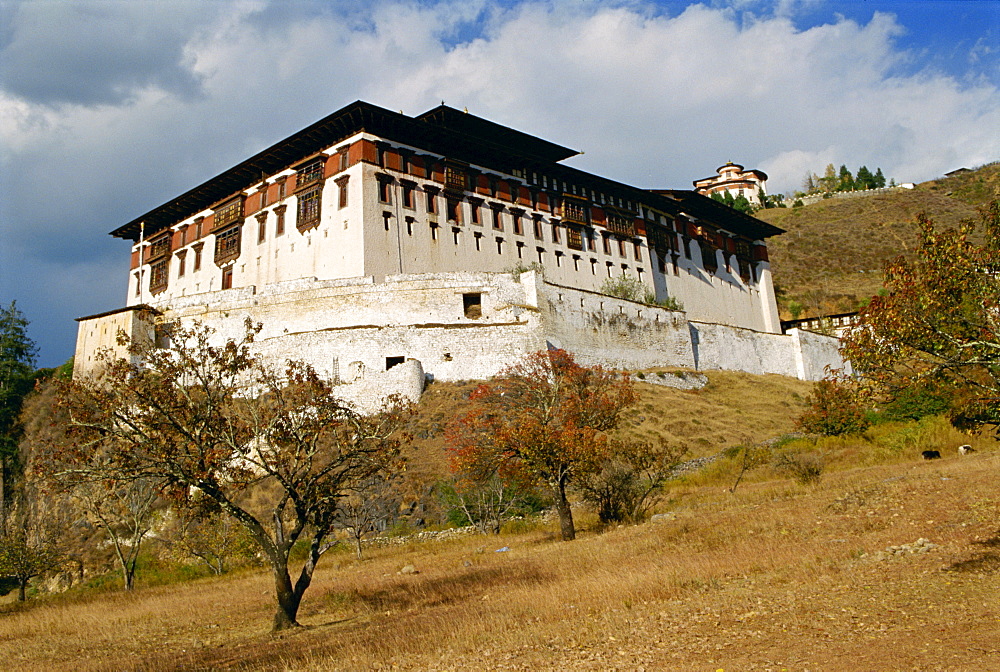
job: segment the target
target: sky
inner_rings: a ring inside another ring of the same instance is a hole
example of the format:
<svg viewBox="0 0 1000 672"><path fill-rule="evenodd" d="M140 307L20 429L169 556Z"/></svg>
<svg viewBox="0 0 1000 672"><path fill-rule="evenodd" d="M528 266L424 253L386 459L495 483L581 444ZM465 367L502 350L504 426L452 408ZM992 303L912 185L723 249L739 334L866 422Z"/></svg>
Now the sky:
<svg viewBox="0 0 1000 672"><path fill-rule="evenodd" d="M57 366L73 355L77 324L73 319L125 306L130 243L108 236L108 232L357 99L416 116L441 102L583 152L568 164L642 188L687 188L729 160L767 172L769 193L796 191L809 171L822 174L825 165L878 168L899 182L917 182L1000 159L1000 0L827 1L823 0L706 0L701 3L641 0L0 0L0 306L14 301L30 322L42 366Z"/></svg>

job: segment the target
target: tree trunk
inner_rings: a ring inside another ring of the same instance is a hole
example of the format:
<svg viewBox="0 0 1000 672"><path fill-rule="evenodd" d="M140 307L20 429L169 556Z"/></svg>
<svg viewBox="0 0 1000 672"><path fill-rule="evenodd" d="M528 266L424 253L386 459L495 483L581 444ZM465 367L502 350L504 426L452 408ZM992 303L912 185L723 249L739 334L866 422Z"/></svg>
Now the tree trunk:
<svg viewBox="0 0 1000 672"><path fill-rule="evenodd" d="M569 541L575 539L575 530L571 508L566 495L566 484L560 481L554 487L557 510L559 517L562 540Z"/></svg>
<svg viewBox="0 0 1000 672"><path fill-rule="evenodd" d="M18 601L23 602L26 600L26 589L28 581L27 579L19 579L19 584Z"/></svg>
<svg viewBox="0 0 1000 672"><path fill-rule="evenodd" d="M279 566L280 563L273 563L273 568L275 579L277 607L273 623L273 631L277 631L297 627L297 613L301 599L301 594L297 594L293 588L287 569L287 560L284 566Z"/></svg>

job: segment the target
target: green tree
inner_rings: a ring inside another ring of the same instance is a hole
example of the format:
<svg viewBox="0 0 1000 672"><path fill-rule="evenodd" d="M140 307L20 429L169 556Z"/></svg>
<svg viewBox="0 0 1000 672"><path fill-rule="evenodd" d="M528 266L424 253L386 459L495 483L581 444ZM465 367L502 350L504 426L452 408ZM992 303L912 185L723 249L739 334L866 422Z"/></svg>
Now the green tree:
<svg viewBox="0 0 1000 672"><path fill-rule="evenodd" d="M866 166L862 165L858 170L855 182L857 189L866 190L875 188L875 178Z"/></svg>
<svg viewBox="0 0 1000 672"><path fill-rule="evenodd" d="M1000 207L996 201L981 210L979 221L965 220L957 227L938 231L929 217L918 215L919 241L912 261L901 257L889 264L885 272L885 292L873 297L843 340L843 353L868 386L894 400L909 388L930 389L951 399L953 420L971 426L1000 426L1000 283L996 282L1000 267Z"/></svg>
<svg viewBox="0 0 1000 672"><path fill-rule="evenodd" d="M851 191L855 189L855 181L850 171L845 165L841 165L838 176L836 191Z"/></svg>
<svg viewBox="0 0 1000 672"><path fill-rule="evenodd" d="M542 482L551 488L559 517L563 541L575 539L575 527L567 494L570 484L581 474L598 470L609 456L607 432L617 427L622 412L639 398L627 376L597 367L590 368L577 364L569 353L560 349L536 353L513 365L489 382L479 386L470 396L472 408L449 424L446 435L455 462L467 473L492 474L520 474Z"/></svg>
<svg viewBox="0 0 1000 672"><path fill-rule="evenodd" d="M884 188L886 185L886 179L882 172L881 168L879 167L876 172L873 178L874 188Z"/></svg>
<svg viewBox="0 0 1000 672"><path fill-rule="evenodd" d="M162 325L169 346L161 349L151 344L130 343L131 360L105 358L103 379L64 383L62 403L71 415L67 441L56 442L47 463L54 476L71 481L111 483L152 479L162 484L163 493L182 505L196 493L211 500L245 527L272 570L276 595L275 631L294 626L299 606L322 554L336 543L333 532L340 501L351 487L382 471L398 469L402 412L397 403L372 416L361 416L335 396L335 388L304 363L290 362L283 373L264 366L250 351L259 328L248 321L244 337L217 345L210 329L199 324L187 330L175 324ZM295 581L290 572L290 554L300 541L308 551Z"/></svg>
<svg viewBox="0 0 1000 672"><path fill-rule="evenodd" d="M662 494L666 484L687 449L661 441L657 446L643 442L631 441L613 441L607 457L599 470L583 473L578 480L577 486L582 493L584 500L594 506L602 524L640 522Z"/></svg>
<svg viewBox="0 0 1000 672"><path fill-rule="evenodd" d="M0 308L0 473L0 485L2 492L0 499L0 535L6 534L7 521L13 500L15 485L22 470L18 457L18 445L23 432L20 415L24 399L33 390L35 379L35 358L38 350L27 334L28 321L17 307L14 301L7 308Z"/></svg>
<svg viewBox="0 0 1000 672"><path fill-rule="evenodd" d="M28 583L33 578L58 567L62 560L62 555L56 547L45 543L34 543L29 541L24 534L17 533L8 535L0 538L0 577L16 580L18 588L18 601L25 601Z"/></svg>

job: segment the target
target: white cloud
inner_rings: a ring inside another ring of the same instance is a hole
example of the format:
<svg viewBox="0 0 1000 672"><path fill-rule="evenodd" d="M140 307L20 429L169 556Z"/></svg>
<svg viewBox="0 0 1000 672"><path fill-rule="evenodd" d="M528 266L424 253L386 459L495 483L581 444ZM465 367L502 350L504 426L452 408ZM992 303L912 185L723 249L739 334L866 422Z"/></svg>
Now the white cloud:
<svg viewBox="0 0 1000 672"><path fill-rule="evenodd" d="M109 260L126 254L127 244L107 238L106 232L357 98L415 115L445 100L448 104L586 152L572 164L638 186L686 188L728 159L769 172L772 192L797 190L807 169L821 173L826 163L875 166L901 181L923 181L960 165L974 165L1000 157L1000 97L996 88L974 77L971 83L936 73L899 74L913 68L913 54L901 52L895 43L903 28L893 15L877 14L865 24L842 20L806 29L795 28L794 13L814 6L814 0L693 5L672 15L640 1L612 2L536 1L499 5L488 0L427 2L382 0L362 11L356 3L216 1L208 14L192 10L204 3L181 4L173 11L151 9L155 3L134 3L124 16L96 10L92 35L63 37L54 29L31 33L41 10L19 4L0 53L15 83L0 91L0 166L6 176L0 198L5 255L0 273L0 299L65 306L64 286L29 287L19 280L53 259L104 269ZM54 45L59 56L43 82L32 84L29 65ZM127 37L95 71L95 36ZM106 281L106 308L120 306L125 277ZM148 51L138 64L130 60L138 48ZM972 56L988 56L988 47L979 45Z"/></svg>

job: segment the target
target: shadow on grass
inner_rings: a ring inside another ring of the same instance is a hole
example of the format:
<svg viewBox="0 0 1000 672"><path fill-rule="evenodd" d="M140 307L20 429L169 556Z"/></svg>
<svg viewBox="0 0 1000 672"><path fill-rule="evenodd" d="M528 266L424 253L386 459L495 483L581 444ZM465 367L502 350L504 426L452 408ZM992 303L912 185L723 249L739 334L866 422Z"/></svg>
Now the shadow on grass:
<svg viewBox="0 0 1000 672"><path fill-rule="evenodd" d="M469 567L432 577L421 574L388 576L368 587L315 595L311 606L308 594L300 617L313 618L323 603L348 606L355 614L272 634L267 632L268 622L261 621L259 634L176 655L160 655L148 658L134 668L151 671L182 670L262 670L280 669L296 663L334 658L346 652L364 657L365 652L374 652L388 640L396 639L413 628L415 613L427 618L436 610L438 617L447 618L449 608L462 609L465 604L480 605L482 596L518 586L541 585L553 578L529 563L498 567Z"/></svg>
<svg viewBox="0 0 1000 672"><path fill-rule="evenodd" d="M972 558L954 563L948 567L945 571L978 573L992 573L1000 570L1000 554L991 551L987 551L977 555ZM1000 530L993 536L984 540L972 542L976 545L991 549L1000 548Z"/></svg>

